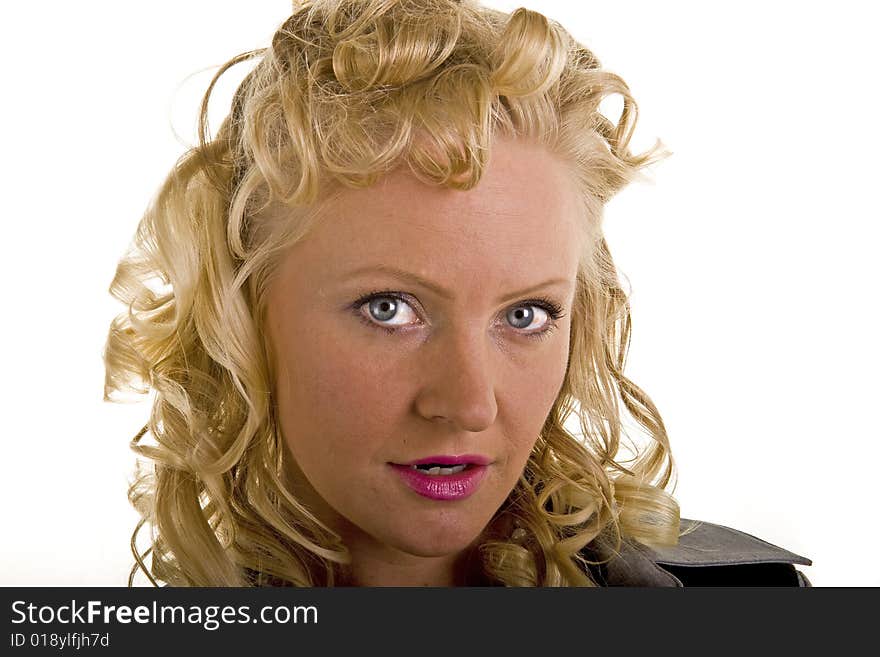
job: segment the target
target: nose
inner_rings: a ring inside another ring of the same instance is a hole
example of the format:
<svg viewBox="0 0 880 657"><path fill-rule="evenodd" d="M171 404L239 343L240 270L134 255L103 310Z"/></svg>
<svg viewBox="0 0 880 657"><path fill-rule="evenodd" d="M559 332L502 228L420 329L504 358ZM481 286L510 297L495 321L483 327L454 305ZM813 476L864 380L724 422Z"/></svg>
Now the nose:
<svg viewBox="0 0 880 657"><path fill-rule="evenodd" d="M498 410L496 396L496 377L492 362L494 357L492 342L483 330L469 330L449 331L444 334L435 334L433 344L429 345L423 364L425 374L424 383L416 399L416 409L421 416L431 421L445 421L464 431L475 432L483 431L494 423Z"/></svg>

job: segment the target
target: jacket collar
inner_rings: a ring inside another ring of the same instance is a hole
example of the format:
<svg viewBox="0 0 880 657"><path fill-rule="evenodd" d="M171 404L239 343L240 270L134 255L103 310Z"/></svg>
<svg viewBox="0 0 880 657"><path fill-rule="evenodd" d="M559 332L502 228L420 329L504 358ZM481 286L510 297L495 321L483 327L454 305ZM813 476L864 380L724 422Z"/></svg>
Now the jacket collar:
<svg viewBox="0 0 880 657"><path fill-rule="evenodd" d="M591 547L590 558L599 560L610 559L603 565L591 570L594 576L608 586L683 587L682 581L662 566L716 566L770 563L789 563L809 566L813 563L806 558L738 530L705 522L681 519L681 535L677 546L665 547L649 547L630 539L624 539L616 552L613 543L605 537L596 540Z"/></svg>
<svg viewBox="0 0 880 657"><path fill-rule="evenodd" d="M678 587L683 587L682 581L661 567L651 556L649 549L637 542L625 540L621 545L619 551L604 567L604 577L608 586Z"/></svg>

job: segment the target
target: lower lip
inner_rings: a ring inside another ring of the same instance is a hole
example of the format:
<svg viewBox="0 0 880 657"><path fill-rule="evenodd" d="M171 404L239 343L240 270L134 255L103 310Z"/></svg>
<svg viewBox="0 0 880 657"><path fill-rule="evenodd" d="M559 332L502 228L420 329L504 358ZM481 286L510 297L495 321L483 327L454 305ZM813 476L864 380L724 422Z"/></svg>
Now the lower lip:
<svg viewBox="0 0 880 657"><path fill-rule="evenodd" d="M470 465L464 470L458 473L449 475L429 475L410 466L391 464L391 466L401 478L413 491L422 496L430 499L448 501L465 499L474 493L485 475L487 466L481 465Z"/></svg>

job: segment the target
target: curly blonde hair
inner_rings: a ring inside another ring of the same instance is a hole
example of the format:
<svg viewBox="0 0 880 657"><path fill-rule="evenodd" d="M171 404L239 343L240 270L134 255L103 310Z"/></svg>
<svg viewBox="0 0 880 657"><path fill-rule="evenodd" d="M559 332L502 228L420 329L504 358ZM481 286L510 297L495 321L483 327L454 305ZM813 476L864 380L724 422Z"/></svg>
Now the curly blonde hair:
<svg viewBox="0 0 880 657"><path fill-rule="evenodd" d="M331 585L344 584L350 556L338 537L292 495L284 475L289 456L280 437L272 399L273 374L263 330L267 286L281 254L308 231L320 202L339 186L365 187L402 163L424 182L466 190L480 182L494 134L534 140L569 164L582 192L584 226L591 238L581 258L572 313L569 362L565 379L519 482L484 531L473 557L480 581L513 586L593 586L588 548L596 540L631 538L647 544L675 544L680 512L669 491L675 470L662 418L648 396L623 374L631 327L629 306L600 227L604 203L664 153L660 144L637 156L628 150L638 111L626 84L555 22L524 8L507 15L466 0L316 0L294 5L294 12L275 33L270 47L240 54L221 66L202 99L198 143L178 160L143 216L131 248L119 263L109 291L128 308L112 321L106 345L105 401L120 392L155 393L149 421L132 439L132 449L143 458L128 495L141 517L131 541L135 561L128 584L140 569L151 581L184 586ZM207 104L218 78L235 64L258 60L235 92L230 112L212 139L207 124ZM648 433L648 444L625 460L620 454L626 412ZM599 102L614 93L624 100L617 122L600 113ZM143 525L151 527L151 546L143 552L135 542ZM273 210L282 207L293 220L272 222ZM582 436L564 426L572 414L578 418Z"/></svg>

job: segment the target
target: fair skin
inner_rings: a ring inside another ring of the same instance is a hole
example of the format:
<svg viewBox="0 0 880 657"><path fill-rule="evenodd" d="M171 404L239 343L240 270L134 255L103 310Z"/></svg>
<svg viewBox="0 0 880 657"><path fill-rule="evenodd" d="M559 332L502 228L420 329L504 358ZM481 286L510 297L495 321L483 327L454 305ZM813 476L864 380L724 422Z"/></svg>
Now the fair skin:
<svg viewBox="0 0 880 657"><path fill-rule="evenodd" d="M479 184L468 192L428 185L400 168L367 189L347 189L327 203L315 228L286 253L268 289L266 330L274 355L277 413L282 435L292 457L290 477L299 499L340 536L350 551L353 583L360 585L454 585L464 583L460 564L516 484L563 382L569 349L570 317L580 250L582 213L575 186L565 165L540 145L500 138L493 143L490 161ZM485 472L470 495L460 499L431 499L411 489L394 466L435 455L478 455L486 458ZM379 265L415 275L446 291L442 293L411 278L374 268ZM552 318L555 309L535 302L543 299L562 309L559 319ZM357 303L376 290L382 294Z"/></svg>

